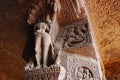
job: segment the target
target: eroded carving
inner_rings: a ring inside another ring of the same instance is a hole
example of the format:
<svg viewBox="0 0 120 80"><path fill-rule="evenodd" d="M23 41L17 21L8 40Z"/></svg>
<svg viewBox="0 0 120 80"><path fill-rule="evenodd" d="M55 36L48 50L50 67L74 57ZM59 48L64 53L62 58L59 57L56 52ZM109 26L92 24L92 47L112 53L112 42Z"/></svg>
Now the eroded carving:
<svg viewBox="0 0 120 80"><path fill-rule="evenodd" d="M64 80L65 78L65 69L61 66L53 66L51 67L41 68L27 71L24 72L25 77L23 78L26 80Z"/></svg>
<svg viewBox="0 0 120 80"><path fill-rule="evenodd" d="M41 66L45 67L47 67L48 53L49 48L52 49L51 51L53 51L51 41L51 38L49 34L45 31L47 27L48 26L44 23L39 23L37 27L39 28L35 31L36 40L35 38L35 52L36 54L35 55L37 63L37 67L35 68L40 68ZM43 60L43 64L41 65L41 58L43 57L42 62ZM52 53L53 55L53 52Z"/></svg>
<svg viewBox="0 0 120 80"><path fill-rule="evenodd" d="M92 79L93 78L92 74L93 75L89 68L83 67L78 67L77 70L77 80L79 80L86 79L84 80L88 79Z"/></svg>
<svg viewBox="0 0 120 80"><path fill-rule="evenodd" d="M92 59L84 57L73 56L69 56L67 67L68 73L67 80L101 80L99 75L99 71L98 66L96 61Z"/></svg>
<svg viewBox="0 0 120 80"><path fill-rule="evenodd" d="M56 16L56 12L59 12L61 8L60 1L58 0L46 0L42 1L44 0L40 0L36 2L30 10L29 13L29 18L27 20L28 24L31 24L29 25L37 23L38 21L47 22L48 17L49 19L49 20L53 21L55 16Z"/></svg>
<svg viewBox="0 0 120 80"><path fill-rule="evenodd" d="M35 33L35 57L37 62L37 66L35 66L33 61L31 61L26 65L25 70L31 70L35 68L36 69L40 68L41 67L48 67L55 64L55 65L59 65L60 59L59 61L60 48L56 43L52 43L51 41L51 37L49 33L47 32L46 31L46 30L48 26L46 23L40 22L36 25L35 25L34 29Z"/></svg>
<svg viewBox="0 0 120 80"><path fill-rule="evenodd" d="M29 12L29 16L27 20L27 21L29 25L34 24L35 24L34 28L35 36L35 56L37 64L37 66L33 64L35 63L35 62L31 60L30 62L29 60L29 62L25 68L25 70L29 70L33 69L34 66L35 68L36 69L42 67L48 67L54 64L57 65L59 65L59 58L58 56L60 52L60 47L55 46L57 45L54 41L56 36L54 35L56 34L51 34L56 30L57 32L57 27L58 27L56 23L57 21L57 14L55 13L59 12L61 7L60 4L59 0L47 0L41 1L41 0L37 2L33 5L33 6L31 10Z"/></svg>
<svg viewBox="0 0 120 80"><path fill-rule="evenodd" d="M80 47L84 45L90 44L91 43L91 39L88 27L88 23L87 20L82 20L79 22L77 22L70 25L66 26L65 27L60 29L56 40L57 42L61 43L61 44L63 48L67 48L74 47L75 48L76 47Z"/></svg>

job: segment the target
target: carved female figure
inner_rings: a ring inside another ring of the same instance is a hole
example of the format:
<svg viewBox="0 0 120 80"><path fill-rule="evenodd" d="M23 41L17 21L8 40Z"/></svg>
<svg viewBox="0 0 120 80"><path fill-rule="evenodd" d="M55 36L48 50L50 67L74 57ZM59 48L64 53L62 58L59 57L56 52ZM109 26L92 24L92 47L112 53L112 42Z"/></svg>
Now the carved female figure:
<svg viewBox="0 0 120 80"><path fill-rule="evenodd" d="M37 63L37 67L35 68L39 68L43 66L43 67L47 67L47 63L48 53L49 47L51 43L51 38L49 34L45 31L47 26L45 23L38 23L37 27L36 25L35 28L35 37L36 35L35 44L35 52L36 54L35 55ZM43 63L41 66L41 60L43 56Z"/></svg>

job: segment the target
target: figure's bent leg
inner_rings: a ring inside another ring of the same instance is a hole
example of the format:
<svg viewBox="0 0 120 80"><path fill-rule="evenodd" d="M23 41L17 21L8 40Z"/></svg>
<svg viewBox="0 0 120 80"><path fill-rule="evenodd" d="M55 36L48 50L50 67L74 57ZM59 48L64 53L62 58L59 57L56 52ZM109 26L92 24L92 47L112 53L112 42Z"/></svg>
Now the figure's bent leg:
<svg viewBox="0 0 120 80"><path fill-rule="evenodd" d="M40 61L41 63L41 38L39 37L37 37L35 41L35 55L37 63L37 67L40 68L41 66Z"/></svg>

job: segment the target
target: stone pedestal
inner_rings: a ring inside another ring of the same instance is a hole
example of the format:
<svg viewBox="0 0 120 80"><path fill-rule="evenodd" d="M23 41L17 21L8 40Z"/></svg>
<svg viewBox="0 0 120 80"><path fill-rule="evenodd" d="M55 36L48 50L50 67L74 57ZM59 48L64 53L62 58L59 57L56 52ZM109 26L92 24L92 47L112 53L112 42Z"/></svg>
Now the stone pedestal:
<svg viewBox="0 0 120 80"><path fill-rule="evenodd" d="M65 78L65 69L61 66L51 66L53 67L42 68L30 70L28 70L24 72L24 76L25 80L64 80Z"/></svg>

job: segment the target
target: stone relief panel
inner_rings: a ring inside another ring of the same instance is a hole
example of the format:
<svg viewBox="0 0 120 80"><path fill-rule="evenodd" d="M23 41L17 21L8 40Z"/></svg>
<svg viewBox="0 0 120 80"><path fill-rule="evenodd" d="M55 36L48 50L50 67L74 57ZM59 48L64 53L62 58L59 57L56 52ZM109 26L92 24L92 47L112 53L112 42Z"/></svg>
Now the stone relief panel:
<svg viewBox="0 0 120 80"><path fill-rule="evenodd" d="M67 77L66 80L101 80L100 77L100 75L97 61L91 58L86 56L87 57L75 54L71 54L64 51L63 50L60 56L60 61L61 59L60 63L63 67L64 65L64 67L67 71L67 75L66 73Z"/></svg>
<svg viewBox="0 0 120 80"><path fill-rule="evenodd" d="M93 77L93 75L90 69L86 67L83 66L81 67L76 68L75 72L77 72L75 74L77 78L77 80L88 79L92 79Z"/></svg>
<svg viewBox="0 0 120 80"><path fill-rule="evenodd" d="M90 32L88 28L89 24L88 26L88 22L87 19L83 19L78 22L76 22L70 25L68 25L59 29L59 31L56 41L57 42L61 44L62 48L76 48L80 47L84 45L90 44L91 43L91 39Z"/></svg>
<svg viewBox="0 0 120 80"><path fill-rule="evenodd" d="M94 60L90 58L83 57L73 56L69 56L68 59L68 67L67 65L68 75L67 80L100 80L99 72L97 62Z"/></svg>

